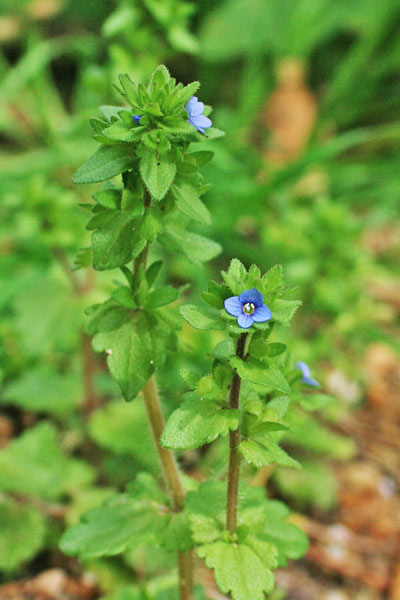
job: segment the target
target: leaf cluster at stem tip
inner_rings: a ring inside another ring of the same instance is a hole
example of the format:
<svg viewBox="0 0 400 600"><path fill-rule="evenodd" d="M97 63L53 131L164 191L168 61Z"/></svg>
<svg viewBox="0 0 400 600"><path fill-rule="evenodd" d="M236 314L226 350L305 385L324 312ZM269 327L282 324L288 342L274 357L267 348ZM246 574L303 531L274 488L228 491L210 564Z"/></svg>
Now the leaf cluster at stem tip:
<svg viewBox="0 0 400 600"><path fill-rule="evenodd" d="M80 250L75 264L77 269L92 265L97 272L119 268L123 277L106 301L89 309L88 333L92 336L95 351L106 352L109 369L117 381L126 400L131 400L138 394L154 371L163 364L168 350L175 348L179 318L164 307L178 299L183 289L176 289L169 285L158 285L163 261L155 260L148 266L148 249L156 240L166 253L184 254L192 263L200 264L213 258L221 251L218 243L189 230L191 222L209 225L212 219L202 197L208 189L199 170L214 157L211 150L190 150L191 143L219 137L223 133L210 127L203 136L188 120L187 103L199 87L198 81L185 86L171 77L165 66L160 66L154 72L147 86L134 84L127 75L121 75L117 89L128 106L102 106L102 118L92 119L91 123L100 147L74 175L73 182L82 184L104 182L102 188L93 193L94 204L83 205L92 213L86 227L91 232L91 246ZM209 115L211 108L205 106L204 113Z"/></svg>

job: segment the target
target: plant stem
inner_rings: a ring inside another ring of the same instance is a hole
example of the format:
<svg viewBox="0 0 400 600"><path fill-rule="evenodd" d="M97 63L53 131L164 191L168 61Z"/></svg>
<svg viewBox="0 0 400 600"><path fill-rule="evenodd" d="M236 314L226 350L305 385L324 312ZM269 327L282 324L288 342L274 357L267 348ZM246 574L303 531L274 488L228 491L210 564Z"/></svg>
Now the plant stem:
<svg viewBox="0 0 400 600"><path fill-rule="evenodd" d="M173 510L178 513L184 508L185 491L182 484L177 463L173 452L161 446L160 440L165 424L161 408L160 400L154 375L147 382L142 391L151 428L157 452L160 460L165 481L169 489ZM192 571L193 559L192 552L188 551L184 552L178 551L179 595L181 600L193 600L193 575ZM147 244L141 254L135 259L133 267L133 277L137 276L140 266L146 267L149 244ZM150 206L150 199L146 193L145 202L145 206Z"/></svg>
<svg viewBox="0 0 400 600"><path fill-rule="evenodd" d="M238 448L240 440L240 426L235 430L229 432L229 446L230 450L228 478L226 526L230 534L235 532L237 521L237 506L239 479L240 459ZM235 370L230 391L229 408L238 409L240 392L241 379ZM242 333L237 343L236 356L243 360L247 333Z"/></svg>
<svg viewBox="0 0 400 600"><path fill-rule="evenodd" d="M154 376L152 376L148 381L143 389L143 395L156 447L162 467L163 473L171 495L173 510L177 512L183 510L185 493L174 454L161 446L160 440L165 424L161 409L160 401ZM192 553L189 551L185 552L178 552L179 587L181 600L192 600Z"/></svg>
<svg viewBox="0 0 400 600"><path fill-rule="evenodd" d="M170 491L174 510L177 511L183 509L185 493L181 482L177 464L173 453L160 445L160 440L165 424L161 409L159 397L154 376L152 376L148 381L143 389L143 395L149 419L157 450L162 466L165 478Z"/></svg>

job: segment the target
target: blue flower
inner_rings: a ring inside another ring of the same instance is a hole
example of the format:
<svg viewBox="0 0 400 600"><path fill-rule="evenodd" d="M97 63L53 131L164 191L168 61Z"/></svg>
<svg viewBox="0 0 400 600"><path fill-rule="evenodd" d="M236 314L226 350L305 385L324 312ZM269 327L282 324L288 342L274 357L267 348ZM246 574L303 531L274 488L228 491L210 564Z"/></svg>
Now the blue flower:
<svg viewBox="0 0 400 600"><path fill-rule="evenodd" d="M270 320L272 316L270 309L263 303L263 296L257 289L253 288L240 293L240 296L234 296L229 298L224 301L225 310L231 315L237 317L238 324L241 328L246 329L252 326L254 322L264 322Z"/></svg>
<svg viewBox="0 0 400 600"><path fill-rule="evenodd" d="M212 126L212 122L209 118L202 114L205 108L204 103L198 101L197 97L193 96L187 103L185 107L189 117L188 121L200 132L204 134L204 129L208 128Z"/></svg>
<svg viewBox="0 0 400 600"><path fill-rule="evenodd" d="M133 120L137 123L139 123L141 118L141 115L133 115Z"/></svg>
<svg viewBox="0 0 400 600"><path fill-rule="evenodd" d="M319 387L320 384L314 379L311 376L311 372L309 367L306 363L302 361L298 361L296 364L296 369L300 370L301 371L303 376L301 380L304 383L315 387Z"/></svg>

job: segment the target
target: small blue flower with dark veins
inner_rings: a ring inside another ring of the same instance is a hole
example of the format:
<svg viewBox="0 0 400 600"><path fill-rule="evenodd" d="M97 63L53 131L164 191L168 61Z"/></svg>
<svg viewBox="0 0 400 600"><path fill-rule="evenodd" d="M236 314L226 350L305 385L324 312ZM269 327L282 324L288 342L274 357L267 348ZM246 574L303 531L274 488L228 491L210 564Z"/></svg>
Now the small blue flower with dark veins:
<svg viewBox="0 0 400 600"><path fill-rule="evenodd" d="M252 326L254 322L258 323L265 322L271 319L272 315L271 311L263 302L263 296L257 289L253 288L240 293L240 296L234 296L229 298L224 301L225 310L231 315L237 317L238 324L241 328L246 329Z"/></svg>
<svg viewBox="0 0 400 600"><path fill-rule="evenodd" d="M133 120L137 123L139 123L141 118L141 115L133 115Z"/></svg>
<svg viewBox="0 0 400 600"><path fill-rule="evenodd" d="M187 103L185 107L189 117L188 121L200 132L204 134L204 130L212 126L212 122L209 118L202 114L205 107L204 103L198 101L197 97L193 96Z"/></svg>
<svg viewBox="0 0 400 600"><path fill-rule="evenodd" d="M319 387L320 384L314 379L311 376L311 372L309 367L306 363L302 361L298 361L296 364L296 369L297 369L301 371L303 376L302 377L301 381L306 384L309 385L316 387Z"/></svg>

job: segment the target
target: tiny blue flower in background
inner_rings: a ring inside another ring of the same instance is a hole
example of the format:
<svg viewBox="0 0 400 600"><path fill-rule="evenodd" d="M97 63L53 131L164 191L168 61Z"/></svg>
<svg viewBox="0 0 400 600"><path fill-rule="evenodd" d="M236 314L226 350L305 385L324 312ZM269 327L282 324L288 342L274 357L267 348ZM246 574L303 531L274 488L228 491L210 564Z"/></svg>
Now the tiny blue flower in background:
<svg viewBox="0 0 400 600"><path fill-rule="evenodd" d="M234 296L229 298L224 301L225 310L231 315L237 317L238 324L241 328L246 329L252 326L254 322L264 322L270 320L272 316L270 309L263 303L263 296L257 289L253 288L240 293L240 296Z"/></svg>
<svg viewBox="0 0 400 600"><path fill-rule="evenodd" d="M139 123L141 118L141 115L135 115L134 114L133 119L136 123Z"/></svg>
<svg viewBox="0 0 400 600"><path fill-rule="evenodd" d="M193 96L187 103L185 107L189 117L188 121L199 131L204 134L204 129L208 128L212 126L212 122L209 118L202 114L205 108L204 103L198 101L197 97Z"/></svg>
<svg viewBox="0 0 400 600"><path fill-rule="evenodd" d="M296 369L300 370L301 371L303 376L301 380L304 383L315 387L319 387L320 384L314 379L311 376L311 372L309 367L306 363L302 361L298 361L296 364Z"/></svg>

